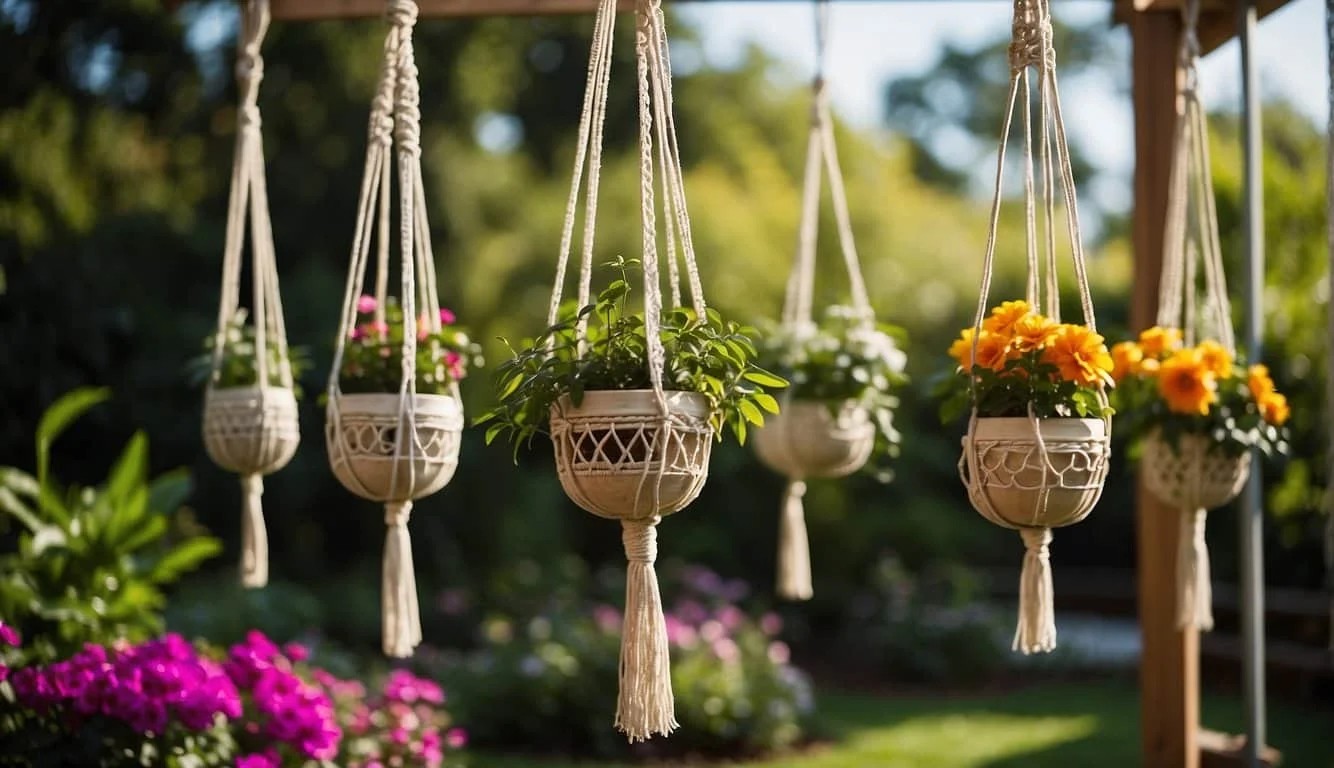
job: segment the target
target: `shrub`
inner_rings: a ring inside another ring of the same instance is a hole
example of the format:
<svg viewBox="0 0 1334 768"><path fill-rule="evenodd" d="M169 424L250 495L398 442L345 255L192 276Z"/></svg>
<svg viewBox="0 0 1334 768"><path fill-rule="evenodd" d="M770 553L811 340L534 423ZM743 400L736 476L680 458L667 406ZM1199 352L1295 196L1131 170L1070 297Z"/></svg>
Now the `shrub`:
<svg viewBox="0 0 1334 768"><path fill-rule="evenodd" d="M806 738L814 708L811 689L805 675L791 665L787 646L777 638L782 622L772 613L755 619L735 604L748 591L743 582L725 582L706 569L664 567L663 580L677 718L682 727L669 737L630 747L612 727L617 688L621 613L612 604L567 597L590 590L552 590L558 597L544 601L533 610L491 615L483 621L478 648L463 654L421 653L425 663L456 691L463 714L476 744L512 750L604 757L706 755L735 757L787 748ZM599 582L616 584L621 574L608 573Z"/></svg>

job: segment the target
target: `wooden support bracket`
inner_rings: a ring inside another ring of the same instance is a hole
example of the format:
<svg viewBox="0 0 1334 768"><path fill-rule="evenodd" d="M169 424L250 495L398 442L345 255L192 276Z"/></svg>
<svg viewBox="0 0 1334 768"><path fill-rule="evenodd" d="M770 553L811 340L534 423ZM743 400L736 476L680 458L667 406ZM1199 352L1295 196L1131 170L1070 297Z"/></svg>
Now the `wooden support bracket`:
<svg viewBox="0 0 1334 768"><path fill-rule="evenodd" d="M1237 768L1248 765L1244 751L1246 737L1241 735L1232 735L1210 730L1200 730L1198 738L1200 753L1200 768ZM1260 765L1264 768L1274 768L1281 765L1282 754L1272 746L1266 745L1260 751Z"/></svg>
<svg viewBox="0 0 1334 768"><path fill-rule="evenodd" d="M417 0L421 17L469 17L515 15L592 14L596 9L599 0ZM325 19L370 18L384 15L386 0L271 0L271 16L276 20L312 21ZM634 4L629 0L619 0L622 10L631 10Z"/></svg>

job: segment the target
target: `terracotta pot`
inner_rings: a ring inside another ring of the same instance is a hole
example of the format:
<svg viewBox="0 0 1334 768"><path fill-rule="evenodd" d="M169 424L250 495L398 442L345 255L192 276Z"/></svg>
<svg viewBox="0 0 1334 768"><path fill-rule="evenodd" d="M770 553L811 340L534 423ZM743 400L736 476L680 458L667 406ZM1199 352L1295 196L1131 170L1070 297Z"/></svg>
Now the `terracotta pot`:
<svg viewBox="0 0 1334 768"><path fill-rule="evenodd" d="M652 390L588 391L577 408L567 395L560 398L551 408L551 433L559 479L567 495L580 507L597 516L623 520L643 520L680 511L698 496L706 479L714 434L709 424L710 402L703 394L689 392L666 392L668 414L665 421Z"/></svg>
<svg viewBox="0 0 1334 768"><path fill-rule="evenodd" d="M1026 418L978 418L964 439L960 471L976 511L998 525L1017 528L1055 528L1077 523L1089 514L1101 495L1109 465L1110 445L1105 422L1099 419L1047 418L1034 421Z"/></svg>
<svg viewBox="0 0 1334 768"><path fill-rule="evenodd" d="M457 467L463 420L462 405L455 396L418 394L405 403L398 394L343 394L331 400L326 427L326 444L331 467L338 480L351 492L369 500L382 502L414 500L435 493L449 482ZM410 416L404 405L412 405Z"/></svg>
<svg viewBox="0 0 1334 768"><path fill-rule="evenodd" d="M1175 508L1189 510L1217 508L1228 503L1239 494L1248 477L1251 464L1251 455L1249 451L1234 457L1212 449L1214 443L1202 435L1182 435L1177 451L1162 439L1156 431L1146 439L1140 466L1146 486L1156 497Z"/></svg>
<svg viewBox="0 0 1334 768"><path fill-rule="evenodd" d="M203 439L207 454L220 468L242 475L262 475L276 472L285 466L295 454L300 441L297 404L293 391L287 388L254 386L216 389L211 387L206 391L203 421Z"/></svg>
<svg viewBox="0 0 1334 768"><path fill-rule="evenodd" d="M846 401L832 414L828 404L820 401L793 400L784 402L778 415L766 415L764 425L753 432L754 451L765 465L785 476L795 478L829 478L846 476L864 466L874 446L876 428L867 411L854 401Z"/></svg>

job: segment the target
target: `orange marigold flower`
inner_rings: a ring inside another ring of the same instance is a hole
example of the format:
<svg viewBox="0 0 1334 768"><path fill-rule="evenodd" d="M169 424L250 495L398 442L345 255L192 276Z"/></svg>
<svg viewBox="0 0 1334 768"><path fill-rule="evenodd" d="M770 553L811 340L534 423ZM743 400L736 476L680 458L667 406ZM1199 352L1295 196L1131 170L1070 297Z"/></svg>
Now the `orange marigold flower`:
<svg viewBox="0 0 1334 768"><path fill-rule="evenodd" d="M1114 344L1110 351L1113 361L1112 377L1114 381L1121 382L1126 376L1139 374L1145 361L1143 351L1137 343L1132 341L1125 341Z"/></svg>
<svg viewBox="0 0 1334 768"><path fill-rule="evenodd" d="M1158 389L1171 411L1186 414L1208 415L1210 405L1218 401L1216 375L1206 366L1197 349L1183 349L1176 352L1161 364L1158 379Z"/></svg>
<svg viewBox="0 0 1334 768"><path fill-rule="evenodd" d="M952 343L948 351L949 356L957 361L958 365L966 370L971 368L970 362L973 354L973 337L976 329L970 327L962 330L959 338Z"/></svg>
<svg viewBox="0 0 1334 768"><path fill-rule="evenodd" d="M1182 344L1182 332L1178 329L1155 326L1142 332L1139 337L1139 343L1145 358L1162 358L1168 353L1179 349Z"/></svg>
<svg viewBox="0 0 1334 768"><path fill-rule="evenodd" d="M976 364L998 372L1003 370L1007 361L1011 358L1012 351L1009 339L1000 334L983 331L978 342Z"/></svg>
<svg viewBox="0 0 1334 768"><path fill-rule="evenodd" d="M1029 305L1025 300L1004 301L1000 306L993 308L991 315L984 320L983 330L994 333L1003 335L1007 340L1014 335L1015 324L1022 318L1028 315L1033 314Z"/></svg>
<svg viewBox="0 0 1334 768"><path fill-rule="evenodd" d="M1020 355L1043 348L1049 343L1058 328L1058 324L1046 317L1038 314L1029 313L1020 317L1013 323L1010 341L1014 352Z"/></svg>
<svg viewBox="0 0 1334 768"><path fill-rule="evenodd" d="M1271 391L1266 397L1258 401L1260 412L1263 419L1270 424L1276 426L1282 426L1288 419L1290 415L1290 408L1285 396L1280 393Z"/></svg>
<svg viewBox="0 0 1334 768"><path fill-rule="evenodd" d="M1269 373L1267 366L1261 364L1251 365L1248 371L1248 387L1253 398L1259 403L1275 392L1275 385Z"/></svg>
<svg viewBox="0 0 1334 768"><path fill-rule="evenodd" d="M1081 325L1062 324L1057 327L1047 347L1043 349L1042 360L1057 367L1063 379L1087 386L1102 384L1113 384L1111 377L1114 362L1102 336Z"/></svg>
<svg viewBox="0 0 1334 768"><path fill-rule="evenodd" d="M1227 378L1231 376L1233 371L1233 355L1218 342L1211 340L1205 340L1196 346L1205 367L1221 378Z"/></svg>

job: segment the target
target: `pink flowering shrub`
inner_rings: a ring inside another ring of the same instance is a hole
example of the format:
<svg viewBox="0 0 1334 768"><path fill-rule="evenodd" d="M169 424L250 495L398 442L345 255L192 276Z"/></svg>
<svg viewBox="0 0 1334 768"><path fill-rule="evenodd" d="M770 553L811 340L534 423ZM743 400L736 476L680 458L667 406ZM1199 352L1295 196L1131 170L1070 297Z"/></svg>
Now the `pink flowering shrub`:
<svg viewBox="0 0 1334 768"><path fill-rule="evenodd" d="M199 765L234 765L238 768L291 768L335 764L341 768L380 768L387 766L453 767L467 736L449 723L440 686L401 670L388 675L380 692L368 698L362 683L343 680L306 663L307 649L294 643L280 648L260 632L253 632L218 658L173 634L139 644L90 645L70 658L50 664L0 670L8 679L0 683L0 756L64 755L51 765ZM9 625L0 624L0 641L16 647L20 639Z"/></svg>
<svg viewBox="0 0 1334 768"><path fill-rule="evenodd" d="M604 591L572 579L565 567L561 578L527 576L532 583L543 584L542 597L530 601L502 586L502 596L488 596L487 604L506 605L508 611L483 617L477 648L461 656L425 651L418 657L457 693L461 713L475 744L500 750L618 759L635 756L676 757L691 755L739 757L785 749L808 739L815 707L807 677L791 663L789 647L780 639L783 624L777 613L751 612L740 606L751 590L743 581L724 579L706 568L661 568L677 717L682 727L670 737L632 746L611 726L616 703L622 613L616 596L623 588L623 574L607 573L606 599L589 601L587 595ZM439 601L442 610L464 606L471 602L452 595Z"/></svg>
<svg viewBox="0 0 1334 768"><path fill-rule="evenodd" d="M347 342L340 372L340 385L346 393L369 393L398 392L402 381L405 320L402 308L393 297L388 298L382 308L373 296L361 296L358 302L356 323ZM421 394L447 394L454 384L466 377L469 368L483 365L481 349L457 323L452 310L441 308L437 319L423 314L414 320L417 347L415 364L417 392Z"/></svg>

